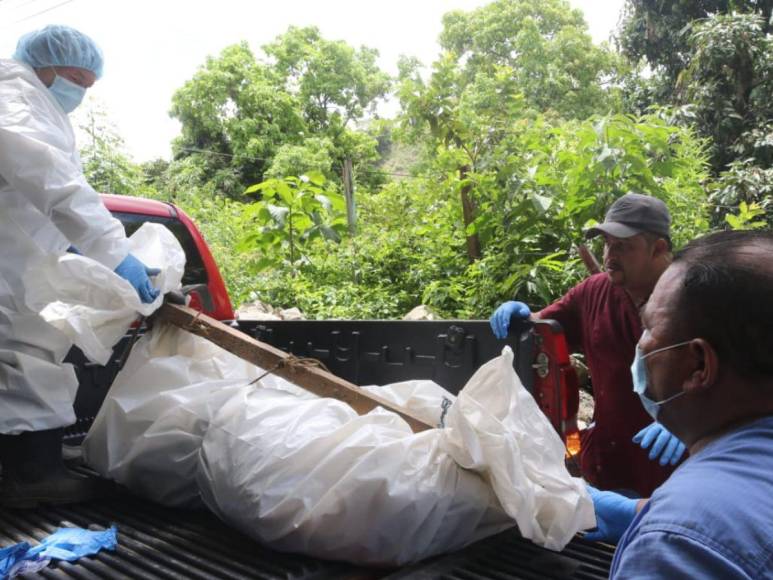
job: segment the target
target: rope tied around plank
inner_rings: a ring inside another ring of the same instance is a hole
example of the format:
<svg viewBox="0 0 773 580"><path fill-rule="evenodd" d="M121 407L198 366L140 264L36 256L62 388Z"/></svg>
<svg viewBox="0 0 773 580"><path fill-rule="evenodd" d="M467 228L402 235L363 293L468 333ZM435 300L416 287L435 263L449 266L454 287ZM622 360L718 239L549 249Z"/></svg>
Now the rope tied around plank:
<svg viewBox="0 0 773 580"><path fill-rule="evenodd" d="M260 376L248 383L250 385L257 383L268 375L283 368L288 368L291 372L303 368L308 369L317 368L326 372L331 373L323 362L317 359L309 357L299 357L290 353L287 357L281 359L273 366L267 370Z"/></svg>
<svg viewBox="0 0 773 580"><path fill-rule="evenodd" d="M197 310L195 315L192 320L185 324L183 328L185 330L196 333L200 333L203 337L207 337L210 328L208 324L204 321L198 320L203 311Z"/></svg>

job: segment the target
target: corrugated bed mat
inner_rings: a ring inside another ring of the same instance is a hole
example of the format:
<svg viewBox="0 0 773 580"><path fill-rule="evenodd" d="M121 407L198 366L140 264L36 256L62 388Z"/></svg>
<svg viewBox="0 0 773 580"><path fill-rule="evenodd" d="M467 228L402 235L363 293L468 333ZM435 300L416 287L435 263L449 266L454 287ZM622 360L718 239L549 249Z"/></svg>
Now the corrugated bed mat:
<svg viewBox="0 0 773 580"><path fill-rule="evenodd" d="M14 510L0 509L0 547L23 541L35 543L61 527L104 528L116 523L119 533L119 542L116 551L102 551L94 557L86 557L72 563L55 561L47 568L33 575L22 575L17 578L63 578L210 579L233 578L256 579L335 579L374 578L382 575L356 568L351 565L280 553L264 548L248 538L228 528L210 513L167 509L128 495L71 506L41 508L36 510Z"/></svg>
<svg viewBox="0 0 773 580"><path fill-rule="evenodd" d="M119 528L118 548L70 563L55 561L37 574L16 576L20 578L88 579L103 578L160 579L207 579L370 580L381 578L392 580L416 579L479 580L553 579L558 580L598 580L607 578L614 548L576 538L560 553L549 551L522 538L514 528L450 554L394 571L369 569L270 550L226 526L210 513L166 508L128 494L118 494L111 498L71 506L45 507L34 510L13 510L0 508L0 548L26 540L34 545L59 527L74 526L83 528L102 529L114 524Z"/></svg>
<svg viewBox="0 0 773 580"><path fill-rule="evenodd" d="M457 552L408 567L386 576L384 580L403 580L407 579L424 580L436 579L451 580L596 580L607 579L614 551L613 546L587 541L577 537L559 553L542 548L522 538L515 528L479 542Z"/></svg>

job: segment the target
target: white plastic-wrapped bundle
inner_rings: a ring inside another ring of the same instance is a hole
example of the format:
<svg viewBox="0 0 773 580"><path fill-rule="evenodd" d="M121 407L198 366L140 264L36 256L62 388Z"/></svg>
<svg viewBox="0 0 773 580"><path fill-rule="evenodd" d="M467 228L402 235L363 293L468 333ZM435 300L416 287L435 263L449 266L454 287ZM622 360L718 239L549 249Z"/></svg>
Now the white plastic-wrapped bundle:
<svg viewBox="0 0 773 580"><path fill-rule="evenodd" d="M456 398L429 381L412 381L379 388L379 394L438 424L445 400L454 401L445 418L445 427L414 434L401 418L380 408L362 417L340 401L316 397L231 355L216 346L176 328L159 326L137 343L126 366L118 376L84 444L86 460L101 473L158 502L178 506L207 506L224 520L272 548L358 563L401 564L458 548L517 523L523 535L548 548L561 549L577 531L595 525L592 504L580 480L571 477L565 469L563 444L513 371L511 350L483 366ZM101 266L83 257L67 257L67 274L87 287L92 279L102 295L97 309L71 305L65 300L48 308L58 323L97 356L107 350L131 321L136 296L106 274L93 271ZM171 235L154 232L155 254L142 256L144 262L166 268L163 287L179 283L179 246Z"/></svg>

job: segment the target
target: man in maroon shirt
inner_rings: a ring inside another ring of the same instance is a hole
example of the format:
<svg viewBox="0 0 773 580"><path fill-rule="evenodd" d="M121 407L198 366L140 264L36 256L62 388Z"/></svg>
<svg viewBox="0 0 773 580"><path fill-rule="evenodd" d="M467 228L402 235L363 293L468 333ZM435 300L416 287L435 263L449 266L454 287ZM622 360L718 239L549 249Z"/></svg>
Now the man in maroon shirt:
<svg viewBox="0 0 773 580"><path fill-rule="evenodd" d="M638 310L647 300L660 276L671 262L670 215L664 203L654 197L627 193L609 208L604 223L588 230L586 237L604 236L604 273L594 275L580 283L553 304L533 315L522 302L506 302L497 309L491 319L492 330L500 338L506 337L511 317L553 319L562 324L571 350L584 352L592 378L595 408L593 422L582 434L581 471L587 481L602 489L629 490L646 497L668 477L683 451L684 446L646 413L633 389L630 368L642 329ZM651 446L649 457L645 449Z"/></svg>

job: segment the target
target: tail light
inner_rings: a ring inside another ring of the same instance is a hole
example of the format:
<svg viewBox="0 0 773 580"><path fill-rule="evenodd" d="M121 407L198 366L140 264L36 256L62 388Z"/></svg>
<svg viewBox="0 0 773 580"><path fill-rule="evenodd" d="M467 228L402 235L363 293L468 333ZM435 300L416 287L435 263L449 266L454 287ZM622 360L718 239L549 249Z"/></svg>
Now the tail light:
<svg viewBox="0 0 773 580"><path fill-rule="evenodd" d="M541 409L549 419L566 445L566 457L574 463L581 450L580 435L577 425L577 415L579 408L579 390L576 372L572 366L565 337L559 324L551 320L537 320L534 325L536 352L532 366L535 372L535 386L534 395Z"/></svg>

